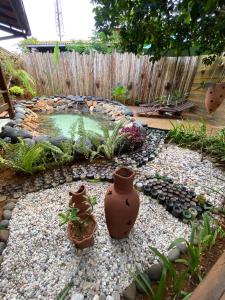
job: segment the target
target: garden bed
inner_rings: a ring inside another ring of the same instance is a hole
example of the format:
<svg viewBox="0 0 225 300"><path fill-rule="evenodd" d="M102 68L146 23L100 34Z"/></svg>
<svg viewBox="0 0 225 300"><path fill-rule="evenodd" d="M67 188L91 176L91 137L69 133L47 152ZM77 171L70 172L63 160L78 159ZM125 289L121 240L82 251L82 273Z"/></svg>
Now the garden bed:
<svg viewBox="0 0 225 300"><path fill-rule="evenodd" d="M108 184L100 181L103 173L105 176L104 180L111 181L113 177L109 176L118 165L123 164L120 157L113 162L103 165L99 163L76 165L65 168L52 170L28 179L16 189L9 185L2 189L7 198L7 203L17 203L10 221L10 234L6 249L3 252L3 261L1 269L1 282L0 289L3 299L37 298L54 298L72 279L73 285L70 295L78 291L90 299L96 294L112 295L116 300L130 282L129 271L137 267L144 271L157 261L153 254L148 249L149 245L153 245L164 253L173 239L181 236L187 238L190 233L190 227L172 216L158 201L140 193L141 201L141 210L133 231L128 239L121 241L112 240L108 235L104 219L103 200ZM212 163L206 159L202 163L201 155L196 152L171 145L165 145L157 158L138 167L136 161L128 158L127 165L136 170L137 174L135 182L144 183L153 175L157 173L163 176L169 176L175 182L192 189L198 194L205 192L207 201L213 205L220 206L223 200L210 190L206 188L206 184L215 188L224 187L219 178L225 179L222 171L214 167ZM68 192L71 187L78 187L82 181L87 187L89 195L97 195L97 205L94 211L98 224L98 229L95 235L95 244L92 248L84 250L76 250L66 237L66 228L59 227L57 214L65 208L68 202ZM73 183L74 179L79 181Z"/></svg>

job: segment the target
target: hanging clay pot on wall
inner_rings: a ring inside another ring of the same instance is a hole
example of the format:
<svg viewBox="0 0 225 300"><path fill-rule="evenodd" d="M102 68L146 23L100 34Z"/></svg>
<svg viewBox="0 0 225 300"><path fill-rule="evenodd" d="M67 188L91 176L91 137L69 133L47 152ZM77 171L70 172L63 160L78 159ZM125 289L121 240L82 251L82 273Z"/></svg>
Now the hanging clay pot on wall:
<svg viewBox="0 0 225 300"><path fill-rule="evenodd" d="M139 197L136 190L133 187L133 182L135 175L134 171L125 167L123 167L115 171L113 175L114 179L114 183L108 189L105 198L105 212L106 222L110 236L114 238L120 239L128 237L130 231L134 225L138 214L139 208Z"/></svg>
<svg viewBox="0 0 225 300"><path fill-rule="evenodd" d="M87 202L86 197L86 190L84 185L81 185L77 191L72 190L72 191L69 192L69 195L72 196L69 202L69 207L75 207L79 209L78 216L82 219L86 218L86 213L89 208L90 208L90 204Z"/></svg>
<svg viewBox="0 0 225 300"><path fill-rule="evenodd" d="M208 88L205 98L205 105L207 110L210 114L216 111L216 110L221 104L225 98L225 83L215 83L212 87Z"/></svg>

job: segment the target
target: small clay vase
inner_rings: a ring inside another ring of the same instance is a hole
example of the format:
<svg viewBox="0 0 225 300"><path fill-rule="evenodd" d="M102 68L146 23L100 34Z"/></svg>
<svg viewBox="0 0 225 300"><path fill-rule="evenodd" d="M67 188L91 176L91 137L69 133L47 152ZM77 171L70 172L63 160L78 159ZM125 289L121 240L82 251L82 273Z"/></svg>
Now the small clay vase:
<svg viewBox="0 0 225 300"><path fill-rule="evenodd" d="M72 196L69 202L69 207L75 207L78 209L79 209L78 215L81 219L85 219L87 215L87 210L90 209L90 205L87 201L86 196L86 190L84 185L81 185L77 191L72 190L72 191L69 192L69 195Z"/></svg>
<svg viewBox="0 0 225 300"><path fill-rule="evenodd" d="M216 110L221 104L225 98L225 83L215 83L212 87L208 88L205 98L205 105L207 110L210 114L216 111Z"/></svg>
<svg viewBox="0 0 225 300"><path fill-rule="evenodd" d="M114 183L108 188L105 198L105 212L106 222L109 233L112 238L120 239L128 237L129 234L136 220L138 214L139 208L139 197L137 191L133 187L133 182L135 175L134 171L125 167L123 167L115 171L113 175L114 179Z"/></svg>

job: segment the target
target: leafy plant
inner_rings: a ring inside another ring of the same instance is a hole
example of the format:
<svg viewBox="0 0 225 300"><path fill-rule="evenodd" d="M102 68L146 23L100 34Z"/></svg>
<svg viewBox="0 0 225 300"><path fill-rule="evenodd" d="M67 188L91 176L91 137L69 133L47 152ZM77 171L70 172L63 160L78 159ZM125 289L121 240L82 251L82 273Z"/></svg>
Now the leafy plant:
<svg viewBox="0 0 225 300"><path fill-rule="evenodd" d="M200 150L202 154L206 153L216 158L222 162L225 162L225 138L224 129L220 130L219 132L214 135L207 135L206 127L206 123L202 120L199 125L199 128L196 128L194 124L189 121L185 124L184 122L178 123L172 123L172 129L169 131L168 136L169 140L176 143L181 146L190 148L196 150Z"/></svg>
<svg viewBox="0 0 225 300"><path fill-rule="evenodd" d="M118 85L112 89L112 95L114 98L115 99L122 102L124 105L126 102L126 101L129 97L128 90L123 86L119 84L120 85Z"/></svg>
<svg viewBox="0 0 225 300"><path fill-rule="evenodd" d="M77 214L79 210L78 209L74 207L69 207L71 208L67 209L65 213L59 213L58 216L60 220L60 226L61 226L69 222L81 221L80 220L80 219L78 215Z"/></svg>
<svg viewBox="0 0 225 300"><path fill-rule="evenodd" d="M102 126L103 134L103 142L102 144L98 146L97 151L94 151L92 154L92 159L97 156L102 155L106 157L108 159L112 159L114 156L116 149L117 151L118 145L120 148L124 140L124 134L120 133L120 131L124 124L124 121L119 121L115 126L112 132L106 127Z"/></svg>
<svg viewBox="0 0 225 300"><path fill-rule="evenodd" d="M53 54L54 62L55 65L58 65L60 51L59 46L59 44L57 43L54 48Z"/></svg>
<svg viewBox="0 0 225 300"><path fill-rule="evenodd" d="M96 201L96 197L94 196L85 196L86 200L85 202L89 204L89 207L86 209L85 214L85 218L80 218L78 214L79 213L79 209L75 206L77 204L73 203L72 203L68 209L64 212L59 213L58 215L60 222L60 226L61 226L69 222L77 223L79 232L81 233L84 228L88 225L88 220L93 211L93 206L97 203Z"/></svg>
<svg viewBox="0 0 225 300"><path fill-rule="evenodd" d="M166 256L161 253L154 247L150 246L149 248L151 252L155 254L161 261L164 265L164 266L171 275L173 280L173 290L176 295L178 295L181 293L182 287L188 275L188 271L186 270L184 271L180 274L179 275L177 274L175 265L171 262L169 260Z"/></svg>
<svg viewBox="0 0 225 300"><path fill-rule="evenodd" d="M146 136L144 132L137 126L133 123L132 126L128 127L124 126L120 132L120 134L124 135L124 140L128 142L129 148L132 150L134 150L141 147L143 144L145 140Z"/></svg>
<svg viewBox="0 0 225 300"><path fill-rule="evenodd" d="M32 173L36 171L43 170L48 166L52 164L59 164L66 161L70 160L71 158L59 148L54 146L48 142L44 142L36 144L32 146L28 145L25 141L21 139L18 143L14 144L7 143L0 139L0 146L3 150L3 156L0 156L0 165L26 173Z"/></svg>
<svg viewBox="0 0 225 300"><path fill-rule="evenodd" d="M137 270L134 272L130 272L131 277L135 280L135 281L142 289L145 293L145 294L149 296L151 295L151 299L154 300L161 300L163 297L165 293L167 285L166 279L167 277L167 268L164 267L162 273L159 283L156 290L154 290L151 286L151 285L142 274L139 270Z"/></svg>
<svg viewBox="0 0 225 300"><path fill-rule="evenodd" d="M18 86L14 86L9 89L10 94L17 96L23 96L24 95L24 91L23 88L22 88Z"/></svg>
<svg viewBox="0 0 225 300"><path fill-rule="evenodd" d="M36 92L36 89L35 82L31 75L21 68L21 64L20 60L10 57L4 57L2 61L3 66L8 78L16 84L22 86L20 87L24 89L24 93L26 92L32 96L35 96Z"/></svg>
<svg viewBox="0 0 225 300"><path fill-rule="evenodd" d="M101 135L98 134L93 131L87 130L86 130L84 125L84 121L82 117L81 117L70 127L70 131L71 139L75 140L74 147L74 151L83 154L85 157L87 159L93 156L93 153L97 153L96 152L100 144L102 139ZM78 136L78 139L76 139L76 136Z"/></svg>
<svg viewBox="0 0 225 300"><path fill-rule="evenodd" d="M100 32L104 32L109 36L117 27L122 45L124 50L138 54L149 54L152 61L158 61L162 56L199 55L208 54L204 62L210 64L215 60L216 56L221 54L224 50L224 40L225 36L224 29L224 0L218 0L199 1L195 0L181 0L177 1L169 0L165 3L160 1L151 1L141 0L132 5L130 0L107 1L103 0L92 0L95 15L96 27Z"/></svg>

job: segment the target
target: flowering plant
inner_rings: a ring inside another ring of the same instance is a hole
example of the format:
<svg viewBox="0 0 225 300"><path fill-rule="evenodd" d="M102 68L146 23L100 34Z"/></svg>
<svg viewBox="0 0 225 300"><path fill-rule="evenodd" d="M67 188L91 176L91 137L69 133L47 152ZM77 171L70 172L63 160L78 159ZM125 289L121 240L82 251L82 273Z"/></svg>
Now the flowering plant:
<svg viewBox="0 0 225 300"><path fill-rule="evenodd" d="M129 148L133 150L139 148L143 145L144 142L146 137L145 133L141 130L142 129L133 123L132 126L128 126L123 128L120 133L124 135L126 140L129 142Z"/></svg>

